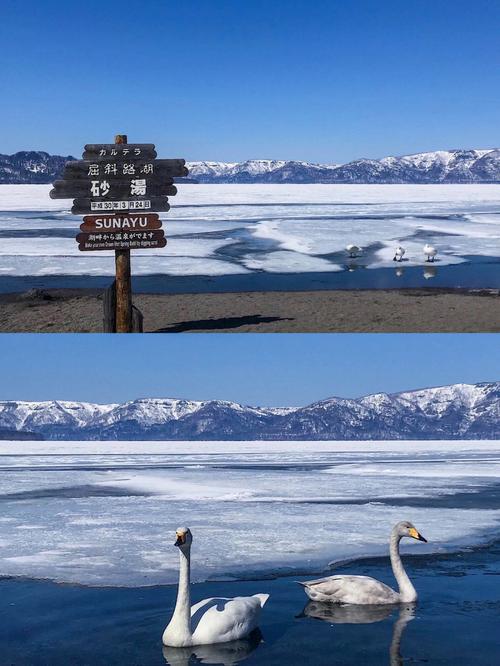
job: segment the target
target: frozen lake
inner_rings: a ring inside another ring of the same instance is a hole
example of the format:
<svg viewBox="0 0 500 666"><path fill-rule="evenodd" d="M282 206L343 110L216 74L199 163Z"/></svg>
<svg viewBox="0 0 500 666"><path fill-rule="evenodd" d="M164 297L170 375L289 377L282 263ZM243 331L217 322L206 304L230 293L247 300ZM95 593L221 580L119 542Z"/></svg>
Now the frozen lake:
<svg viewBox="0 0 500 666"><path fill-rule="evenodd" d="M195 535L193 579L200 581L224 578L248 579L255 576L322 571L330 562L370 555L386 555L389 530L400 519L412 520L430 543L403 543L404 552L419 554L450 551L465 545L481 543L499 535L500 443L491 441L437 442L302 443L298 442L197 442L0 442L0 575L25 576L94 585L143 586L177 581L177 552L172 543L176 526L188 525Z"/></svg>
<svg viewBox="0 0 500 666"><path fill-rule="evenodd" d="M204 290L409 287L427 285L454 287L500 287L500 188L490 185L180 185L169 214L164 216L168 246L163 249L133 252L133 269L136 291L200 291ZM49 199L50 185L0 185L0 263L1 291L19 291L34 286L59 287L106 286L115 268L110 252L80 253L74 239L81 219L69 213L70 202ZM436 264L426 264L422 249L426 241L439 248ZM344 248L351 242L363 248L361 256L350 260ZM407 250L403 263L393 263L394 248L400 244Z"/></svg>

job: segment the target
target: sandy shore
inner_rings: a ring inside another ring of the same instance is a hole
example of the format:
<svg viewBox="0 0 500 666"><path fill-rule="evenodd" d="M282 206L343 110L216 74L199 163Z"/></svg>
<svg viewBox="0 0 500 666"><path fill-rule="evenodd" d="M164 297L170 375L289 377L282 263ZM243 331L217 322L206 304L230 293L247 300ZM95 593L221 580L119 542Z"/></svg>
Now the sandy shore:
<svg viewBox="0 0 500 666"><path fill-rule="evenodd" d="M406 289L402 290L349 290L328 291L177 294L136 294L133 302L144 314L144 332L420 332L500 332L500 295L498 290L475 290ZM39 294L9 294L0 296L0 332L102 332L102 293L95 290L50 290Z"/></svg>

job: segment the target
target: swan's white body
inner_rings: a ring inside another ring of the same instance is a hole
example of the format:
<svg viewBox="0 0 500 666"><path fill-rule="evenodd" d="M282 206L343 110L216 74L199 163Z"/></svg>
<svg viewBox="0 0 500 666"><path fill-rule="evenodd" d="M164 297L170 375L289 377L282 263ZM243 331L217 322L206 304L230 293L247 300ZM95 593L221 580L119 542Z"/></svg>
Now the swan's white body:
<svg viewBox="0 0 500 666"><path fill-rule="evenodd" d="M229 642L243 638L257 628L261 611L270 595L264 594L258 594L248 597L223 598L218 597L202 600L191 607L190 598L190 559L191 533L187 529L184 533L179 530L177 534L178 540L183 536L189 535L189 540L179 543L180 564L178 594L176 604L172 618L165 630L162 637L164 645L174 647L185 647Z"/></svg>
<svg viewBox="0 0 500 666"><path fill-rule="evenodd" d="M356 245L352 244L350 244L346 246L346 250L351 258L355 258L361 252L361 248Z"/></svg>
<svg viewBox="0 0 500 666"><path fill-rule="evenodd" d="M435 259L436 254L437 256L437 249L433 246L427 243L424 247L423 252L424 250L424 254L426 257L426 261L433 262Z"/></svg>
<svg viewBox="0 0 500 666"><path fill-rule="evenodd" d="M301 583L304 587L307 595L311 600L331 603L367 605L409 603L417 601L417 593L404 569L399 552L399 544L402 536L408 536L425 541L411 523L404 522L396 524L391 533L390 546L390 556L393 572L398 584L399 593L383 583L373 578L366 576L347 575L331 576Z"/></svg>
<svg viewBox="0 0 500 666"><path fill-rule="evenodd" d="M396 261L400 262L402 261L406 251L403 247L399 246L397 247L396 247L394 256L393 260Z"/></svg>

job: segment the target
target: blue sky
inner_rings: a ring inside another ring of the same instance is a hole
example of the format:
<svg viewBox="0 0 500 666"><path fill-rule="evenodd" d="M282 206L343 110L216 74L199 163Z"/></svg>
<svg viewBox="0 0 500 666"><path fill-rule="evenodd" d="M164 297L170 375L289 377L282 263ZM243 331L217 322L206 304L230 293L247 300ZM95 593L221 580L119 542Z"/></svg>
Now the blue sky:
<svg viewBox="0 0 500 666"><path fill-rule="evenodd" d="M499 47L500 3L495 0L420 0L416 3L391 0L195 0L86 0L82 3L51 0L3 0L0 21L1 65L0 152L8 153L23 149L38 149L79 156L83 143L111 141L116 132L128 133L130 141L154 141L163 156L180 156L189 159L239 160L258 157L332 162L453 147L491 147L500 145L498 114L500 98L500 51Z"/></svg>
<svg viewBox="0 0 500 666"><path fill-rule="evenodd" d="M117 402L142 397L173 397L197 399L226 399L254 405L299 405L330 396L357 396L379 391L389 392L459 382L491 381L500 379L499 335L440 335L328 334L324 335L216 334L120 336L118 345L115 336L95 335L35 335L3 334L0 341L0 399L69 399L102 402Z"/></svg>

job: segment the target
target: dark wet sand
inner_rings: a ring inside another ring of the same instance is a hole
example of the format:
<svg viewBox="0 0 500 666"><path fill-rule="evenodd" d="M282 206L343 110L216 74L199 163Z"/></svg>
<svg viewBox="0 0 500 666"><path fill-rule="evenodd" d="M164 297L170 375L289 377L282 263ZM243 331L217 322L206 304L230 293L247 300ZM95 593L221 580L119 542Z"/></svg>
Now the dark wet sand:
<svg viewBox="0 0 500 666"><path fill-rule="evenodd" d="M420 595L418 606L403 605L399 608L337 608L308 602L302 590L291 578L233 582L215 582L192 585L192 601L207 597L269 592L271 597L262 614L261 633L237 645L213 646L186 651L162 649L161 635L175 601L176 587L126 588L90 588L29 580L0 579L0 647L2 665L29 666L159 666L166 663L177 666L199 663L228 664L244 661L247 665L278 666L328 665L357 666L361 664L399 666L416 662L445 666L488 666L499 661L498 621L500 608L500 541L487 546L455 554L406 557L407 569ZM372 575L393 585L388 559L377 558L338 566L336 572Z"/></svg>
<svg viewBox="0 0 500 666"><path fill-rule="evenodd" d="M360 290L277 291L230 293L134 294L134 303L144 314L144 332L438 332L500 332L500 294L498 290L420 289ZM54 289L44 292L48 299L17 294L0 294L0 332L102 332L102 292L98 290L70 290Z"/></svg>

